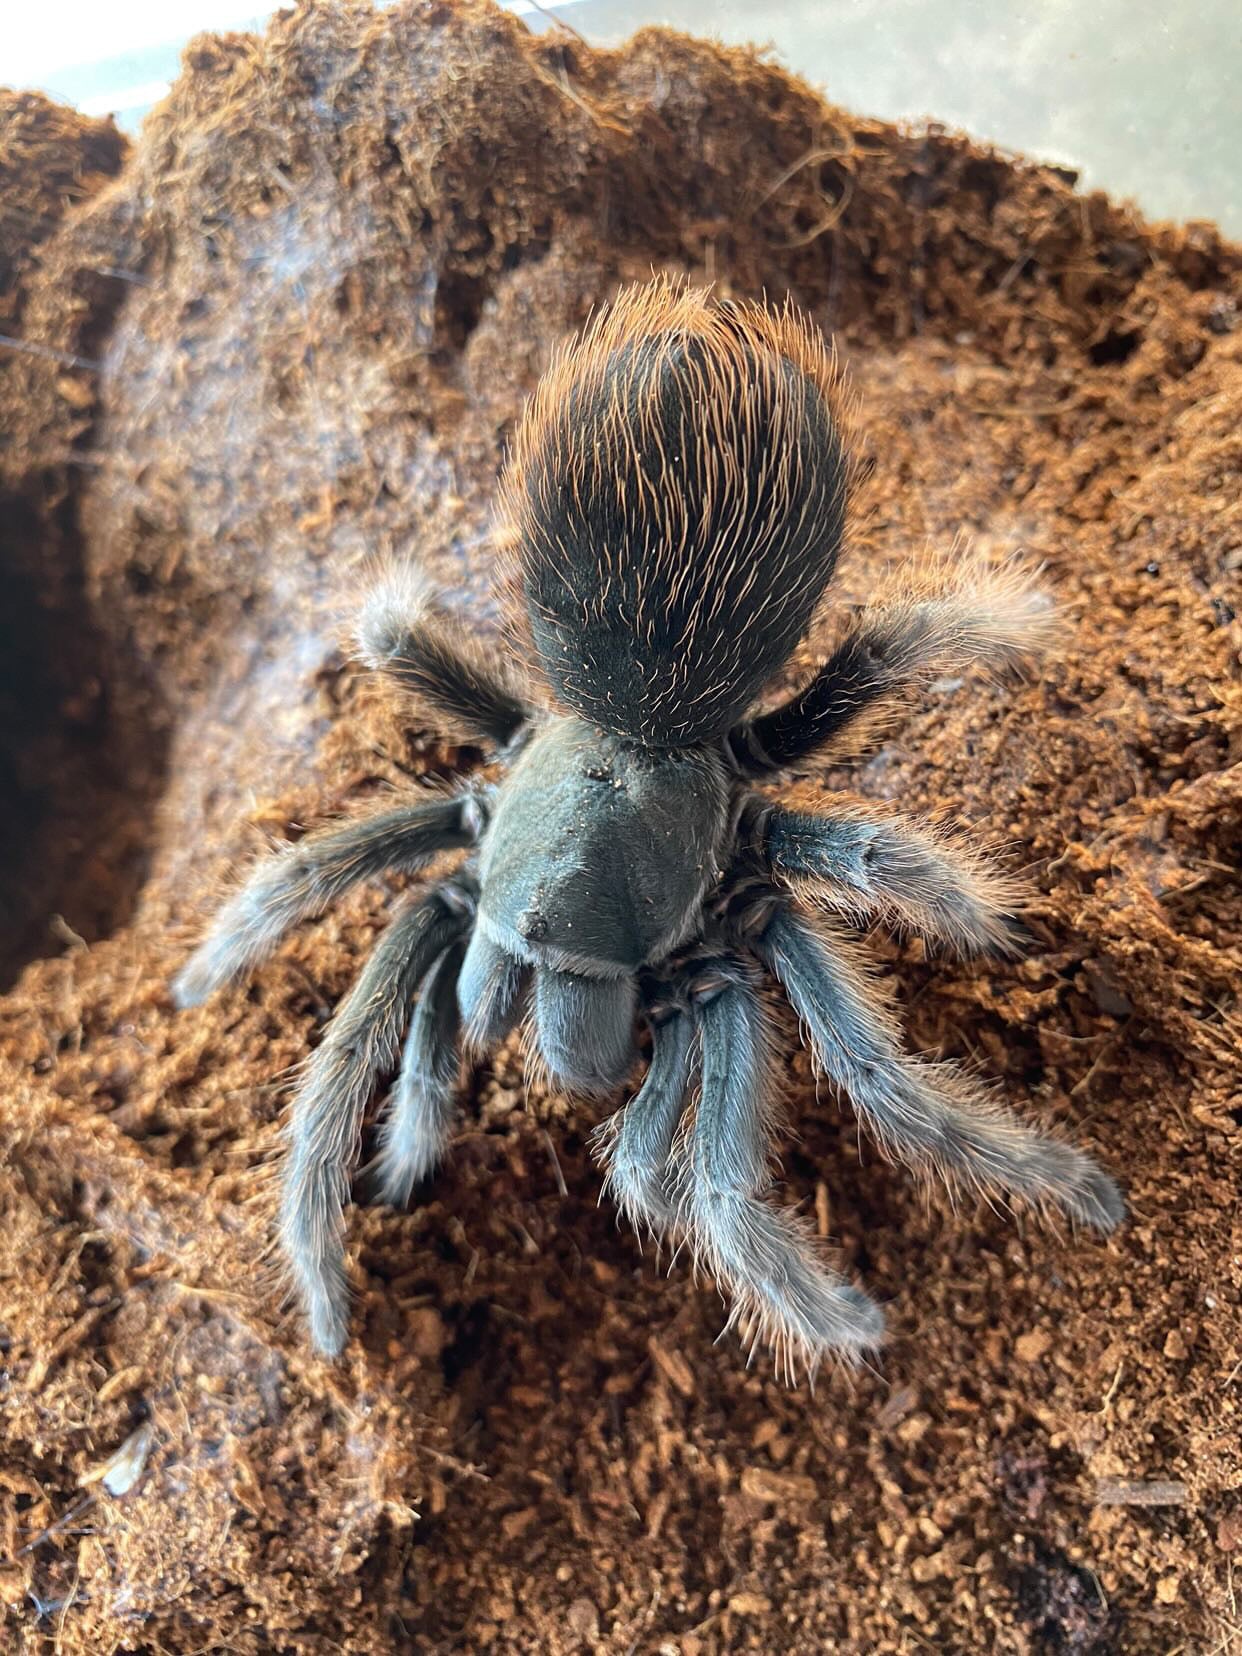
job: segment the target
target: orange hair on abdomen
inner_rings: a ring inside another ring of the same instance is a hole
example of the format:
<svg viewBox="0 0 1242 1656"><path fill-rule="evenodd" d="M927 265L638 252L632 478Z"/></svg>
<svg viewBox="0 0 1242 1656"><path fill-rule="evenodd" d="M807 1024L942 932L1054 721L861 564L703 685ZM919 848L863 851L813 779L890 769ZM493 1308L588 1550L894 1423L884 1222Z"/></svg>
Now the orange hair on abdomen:
<svg viewBox="0 0 1242 1656"><path fill-rule="evenodd" d="M707 291L661 280L625 290L558 354L533 395L515 437L501 489L525 617L538 660L556 698L586 720L658 747L691 746L721 736L741 717L805 632L833 571L844 528L849 476L841 375L817 328L792 307L714 301Z"/></svg>

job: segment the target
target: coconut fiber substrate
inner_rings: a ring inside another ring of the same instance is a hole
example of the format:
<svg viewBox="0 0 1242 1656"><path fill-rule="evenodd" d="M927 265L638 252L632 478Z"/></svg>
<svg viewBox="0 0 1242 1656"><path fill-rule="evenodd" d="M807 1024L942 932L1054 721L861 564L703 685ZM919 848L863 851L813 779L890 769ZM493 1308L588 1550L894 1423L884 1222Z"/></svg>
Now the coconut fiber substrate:
<svg viewBox="0 0 1242 1656"><path fill-rule="evenodd" d="M200 38L136 144L28 94L0 99L0 331L23 346L0 349L2 929L0 1024L0 1584L5 1652L674 1652L1225 1652L1242 1648L1242 1235L1239 1230L1239 571L1242 566L1242 253L1208 225L1156 227L1072 179L934 127L913 132L845 112L761 57L654 30L607 52L467 1L300 6L258 37ZM915 1047L971 1063L1020 1111L1088 1147L1126 1186L1131 1217L1107 1240L926 1191L879 1155L785 1029L789 1118L779 1184L886 1307L892 1336L873 1364L792 1391L727 1335L718 1291L620 1228L590 1155L591 1109L527 1085L516 1045L465 1079L452 1155L406 1211L349 1210L354 1336L337 1366L313 1358L271 1267L272 1185L289 1082L390 914L401 880L360 890L292 938L249 984L177 1013L166 987L235 869L267 843L481 759L440 743L350 660L344 628L376 556L417 559L475 629L498 621L491 500L507 437L554 344L618 286L655 269L713 281L722 295L792 294L837 340L858 387L868 479L841 566L839 615L897 560L968 541L1043 561L1066 620L1062 651L1024 684L942 680L855 764L814 778L1005 844L1035 890L1023 959L961 964L879 931L867 942Z"/></svg>

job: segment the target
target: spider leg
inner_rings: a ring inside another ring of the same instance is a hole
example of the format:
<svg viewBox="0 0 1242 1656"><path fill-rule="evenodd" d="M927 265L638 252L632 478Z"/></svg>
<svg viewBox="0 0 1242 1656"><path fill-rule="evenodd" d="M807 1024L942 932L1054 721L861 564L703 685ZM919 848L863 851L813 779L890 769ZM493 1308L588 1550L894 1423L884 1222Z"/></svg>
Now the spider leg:
<svg viewBox="0 0 1242 1656"><path fill-rule="evenodd" d="M762 855L771 871L806 888L855 920L883 919L949 945L961 953L1013 952L1020 932L1013 913L1021 904L1021 888L968 848L903 820L874 818L858 813L808 814L771 807L763 815Z"/></svg>
<svg viewBox="0 0 1242 1656"><path fill-rule="evenodd" d="M1073 1218L1109 1232L1124 1216L1124 1202L1114 1181L1085 1153L1019 1121L1012 1113L995 1105L955 1066L917 1061L900 1052L891 1022L869 993L865 977L849 963L847 944L829 940L805 919L781 907L753 947L784 988L808 1032L819 1067L851 1100L884 1149L913 1167L936 1170L942 1177L983 1189L1002 1189L1030 1200L1055 1204Z"/></svg>
<svg viewBox="0 0 1242 1656"><path fill-rule="evenodd" d="M405 1205L415 1184L429 1173L443 1155L452 1122L453 1097L460 1066L458 1043L460 1020L457 1001L457 978L464 952L460 942L445 950L429 969L410 1022L396 1082L388 1101L380 1134L380 1147L371 1167L376 1191L381 1200L399 1208Z"/></svg>
<svg viewBox="0 0 1242 1656"><path fill-rule="evenodd" d="M621 1082L635 1060L633 1024L637 990L633 977L599 978L541 967L535 973L535 1020L540 1049L552 1076L564 1085L587 1092L605 1093Z"/></svg>
<svg viewBox="0 0 1242 1656"><path fill-rule="evenodd" d="M435 961L460 937L466 923L462 909L468 898L454 886L447 886L403 908L391 923L329 1025L323 1040L310 1058L292 1104L289 1153L284 1173L280 1209L280 1242L308 1317L314 1345L325 1354L336 1355L345 1343L348 1319L348 1293L344 1270L343 1211L348 1194L349 1172L358 1150L363 1113L377 1074L394 1067L411 997Z"/></svg>
<svg viewBox="0 0 1242 1656"><path fill-rule="evenodd" d="M821 748L849 726L879 711L932 674L982 669L993 673L1017 664L1050 643L1056 623L1046 597L1015 572L976 570L953 587L926 595L914 593L863 608L842 643L803 691L771 712L738 725L725 740L740 772L754 776L788 767Z"/></svg>
<svg viewBox="0 0 1242 1656"><path fill-rule="evenodd" d="M594 1151L605 1168L605 1183L623 1214L637 1229L646 1228L656 1235L662 1235L676 1223L677 1211L669 1186L669 1166L677 1125L683 1111L692 1071L693 1022L685 1013L675 1012L652 1025L652 1055L644 1082L627 1106L602 1123L592 1137Z"/></svg>
<svg viewBox="0 0 1242 1656"><path fill-rule="evenodd" d="M691 996L701 1047L701 1096L685 1156L679 1218L712 1273L727 1282L735 1298L729 1324L753 1317L756 1338L772 1341L787 1376L802 1363L812 1374L825 1353L833 1350L855 1355L881 1342L883 1313L863 1292L828 1270L820 1260L808 1227L794 1214L773 1208L761 1199L769 1186L767 1108L770 1092L761 1008L742 967L726 962L716 984Z"/></svg>
<svg viewBox="0 0 1242 1656"><path fill-rule="evenodd" d="M484 805L478 794L466 793L453 796L427 796L398 808L309 834L292 846L260 859L245 883L220 909L204 939L174 980L171 992L181 1008L197 1005L222 986L243 976L269 955L292 925L318 914L352 886L385 871L414 871L439 852L467 847L479 837L485 822Z"/></svg>
<svg viewBox="0 0 1242 1656"><path fill-rule="evenodd" d="M394 570L372 590L363 607L357 631L360 654L370 667L388 673L423 707L465 740L503 747L510 742L529 716L529 709L504 675L488 665L466 633L433 605L428 585L414 569L405 565Z"/></svg>

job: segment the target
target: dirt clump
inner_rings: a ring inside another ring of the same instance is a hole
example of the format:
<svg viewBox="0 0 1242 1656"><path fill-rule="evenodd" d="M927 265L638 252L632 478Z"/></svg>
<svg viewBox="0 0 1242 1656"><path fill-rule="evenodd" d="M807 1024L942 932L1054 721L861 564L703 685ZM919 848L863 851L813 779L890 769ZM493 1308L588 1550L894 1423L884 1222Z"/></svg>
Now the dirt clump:
<svg viewBox="0 0 1242 1656"><path fill-rule="evenodd" d="M13 791L45 785L3 862L11 983L0 1003L0 1582L7 1648L106 1651L908 1652L1226 1649L1238 1621L1229 1576L1242 1494L1239 1155L1239 569L1242 565L1242 253L1209 226L1161 227L1047 169L933 127L913 132L845 112L758 56L654 30L611 52L526 28L481 0L299 5L257 37L200 38L131 153L101 126L5 93L0 133L32 120L40 141L0 173L0 327L41 348L0 359L5 583L21 582L24 652L3 679ZM1019 1110L1087 1144L1126 1183L1133 1217L1107 1244L985 1208L954 1211L875 1155L795 1055L782 1198L803 1203L887 1307L893 1335L877 1367L790 1392L724 1340L715 1290L645 1254L598 1198L586 1110L525 1088L516 1050L471 1079L451 1159L408 1212L350 1210L356 1336L339 1367L314 1361L271 1279L267 1245L285 1077L315 1040L390 911L396 884L360 892L295 937L251 984L178 1014L166 986L239 858L417 778L457 776L479 756L440 745L349 663L340 632L375 555L418 558L475 628L497 624L490 505L507 434L555 343L618 285L656 269L712 279L725 294L790 293L839 339L861 393L873 503L842 561L843 599L901 558L962 536L1043 558L1067 618L1062 655L1025 685L942 682L863 762L816 777L1012 844L1038 890L1025 960L957 965L877 934L913 1046L978 1062Z"/></svg>

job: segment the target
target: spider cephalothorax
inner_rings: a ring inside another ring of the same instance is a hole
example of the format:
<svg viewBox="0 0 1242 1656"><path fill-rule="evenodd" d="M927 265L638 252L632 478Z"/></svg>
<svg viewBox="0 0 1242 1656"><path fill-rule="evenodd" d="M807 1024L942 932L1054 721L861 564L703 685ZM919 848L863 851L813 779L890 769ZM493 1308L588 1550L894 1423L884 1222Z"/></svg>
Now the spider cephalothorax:
<svg viewBox="0 0 1242 1656"><path fill-rule="evenodd" d="M375 1080L395 1071L376 1167L381 1195L403 1204L450 1138L461 1047L484 1054L529 1013L530 1041L556 1083L596 1096L620 1090L638 1059L637 1024L649 1025L652 1055L639 1090L595 1134L610 1190L634 1224L687 1244L732 1298L732 1318L773 1343L786 1370L876 1345L884 1319L869 1297L828 1269L802 1221L768 1201L773 1083L757 986L763 973L779 982L810 1040L816 1063L890 1155L955 1183L1013 1194L1107 1231L1124 1212L1116 1186L1087 1155L1019 1121L952 1065L907 1058L847 935L825 922L825 906L856 922L885 919L967 952L1007 946L1015 893L976 853L914 824L830 802L822 815L789 811L758 788L936 672L1003 669L1044 644L1049 607L1019 576L968 563L857 611L832 655L799 693L767 713L753 711L758 694L805 633L836 565L850 480L839 377L814 328L793 311L715 302L695 289L659 282L627 291L557 358L527 409L500 492L515 559L516 619L544 693L526 694L516 660L493 668L450 627L409 570L390 576L367 600L360 627L361 652L459 733L495 750L508 767L500 783L414 798L383 814L311 835L261 864L223 910L176 984L185 1005L258 964L286 930L358 881L460 849L460 867L441 885L405 900L309 1062L293 1102L280 1240L321 1351L338 1352L348 1332L342 1213Z"/></svg>

